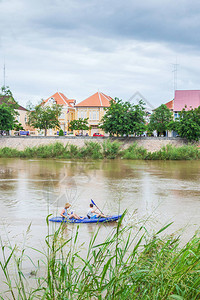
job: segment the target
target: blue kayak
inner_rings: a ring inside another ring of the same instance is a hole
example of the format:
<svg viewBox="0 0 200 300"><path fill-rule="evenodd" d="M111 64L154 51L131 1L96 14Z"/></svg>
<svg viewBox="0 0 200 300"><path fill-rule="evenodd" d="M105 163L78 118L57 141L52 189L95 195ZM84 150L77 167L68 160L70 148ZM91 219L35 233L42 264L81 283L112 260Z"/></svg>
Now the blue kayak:
<svg viewBox="0 0 200 300"><path fill-rule="evenodd" d="M90 218L86 217L83 219L73 219L75 218L70 219L66 219L60 216L50 218L49 221L53 222L57 222L74 223L100 223L111 222L116 221L121 218L122 215L114 215L104 218Z"/></svg>

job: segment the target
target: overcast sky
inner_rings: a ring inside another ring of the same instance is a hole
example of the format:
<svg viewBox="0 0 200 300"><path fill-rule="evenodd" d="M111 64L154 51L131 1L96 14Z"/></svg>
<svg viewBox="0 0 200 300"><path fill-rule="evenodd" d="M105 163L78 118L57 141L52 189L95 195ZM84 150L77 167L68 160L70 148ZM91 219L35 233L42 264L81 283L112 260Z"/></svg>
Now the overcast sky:
<svg viewBox="0 0 200 300"><path fill-rule="evenodd" d="M69 98L73 98L80 102L99 90L109 96L128 100L137 90L155 107L172 100L174 95L174 82L177 75L177 89L200 89L200 0L148 0L144 1L92 0L0 0L0 86L4 85L4 60L6 69L5 74L5 82L9 87L20 104L25 106L28 101L37 104L42 98L46 99L58 91L62 92ZM173 72L175 68L178 63L177 72Z"/></svg>

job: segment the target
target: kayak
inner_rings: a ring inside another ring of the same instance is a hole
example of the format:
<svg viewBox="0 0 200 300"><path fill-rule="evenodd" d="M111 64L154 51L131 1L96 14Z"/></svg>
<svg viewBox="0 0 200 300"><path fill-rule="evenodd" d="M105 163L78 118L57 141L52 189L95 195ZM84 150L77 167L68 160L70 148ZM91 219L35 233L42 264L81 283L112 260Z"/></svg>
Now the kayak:
<svg viewBox="0 0 200 300"><path fill-rule="evenodd" d="M53 222L57 222L74 223L100 223L111 222L116 221L121 218L122 215L114 215L104 218L90 218L86 217L83 219L77 219L71 218L73 219L67 219L60 216L50 218L49 221Z"/></svg>

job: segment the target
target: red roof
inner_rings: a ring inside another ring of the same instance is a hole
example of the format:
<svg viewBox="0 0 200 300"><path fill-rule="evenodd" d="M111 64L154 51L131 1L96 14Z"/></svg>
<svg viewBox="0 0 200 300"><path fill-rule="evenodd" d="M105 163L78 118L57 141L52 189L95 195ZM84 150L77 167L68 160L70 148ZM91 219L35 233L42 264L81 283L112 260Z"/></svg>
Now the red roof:
<svg viewBox="0 0 200 300"><path fill-rule="evenodd" d="M174 100L172 100L166 103L164 104L171 110L173 110L174 106Z"/></svg>
<svg viewBox="0 0 200 300"><path fill-rule="evenodd" d="M112 99L111 97L104 94L100 92L98 92L96 93L84 100L75 106L78 107L108 107L110 106L110 102Z"/></svg>
<svg viewBox="0 0 200 300"><path fill-rule="evenodd" d="M177 90L176 92L175 90L174 107L174 111L181 111L186 105L188 109L193 108L198 108L196 107L200 106L200 90Z"/></svg>
<svg viewBox="0 0 200 300"><path fill-rule="evenodd" d="M73 105L72 104L76 101L73 99L68 99L63 93L59 92L56 93L48 98L48 99L44 100L45 103L47 103L49 99L50 99L53 98L56 102L56 104L61 105L68 105L69 107L73 107Z"/></svg>

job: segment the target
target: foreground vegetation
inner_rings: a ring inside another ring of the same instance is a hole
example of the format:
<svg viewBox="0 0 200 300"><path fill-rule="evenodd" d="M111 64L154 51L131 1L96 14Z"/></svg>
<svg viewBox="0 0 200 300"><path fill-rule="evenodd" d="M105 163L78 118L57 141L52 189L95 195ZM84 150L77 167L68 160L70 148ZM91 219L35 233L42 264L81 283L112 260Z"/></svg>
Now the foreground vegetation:
<svg viewBox="0 0 200 300"><path fill-rule="evenodd" d="M113 159L118 158L134 160L196 160L200 159L200 153L199 148L195 145L185 145L180 147L176 147L169 144L163 147L158 151L153 152L149 152L144 148L137 145L135 142L126 149L122 149L122 145L120 142L107 140L101 144L97 142L90 141L86 141L84 147L79 147L72 144L68 144L65 146L61 143L58 142L53 144L47 145L43 145L36 147L28 147L22 151L8 147L0 148L0 157L9 158L13 157L26 158L55 158L78 159Z"/></svg>
<svg viewBox="0 0 200 300"><path fill-rule="evenodd" d="M200 239L196 234L185 246L180 247L180 239L172 235L163 237L164 230L171 224L169 224L150 237L144 224L137 231L135 228L122 226L122 218L103 243L97 245L98 235L98 231L92 236L85 256L80 255L80 245L78 245L78 227L75 235L67 240L63 239L63 231L66 227L61 224L54 234L47 236L45 240L47 249L44 253L38 250L45 258L38 261L35 265L32 259L28 257L33 264L34 270L30 271L31 281L23 273L23 261L27 259L25 246L19 251L18 247L5 246L12 243L3 243L1 240L0 255L2 258L0 264L7 287L7 292L2 293L1 299L37 299L81 299L105 299L109 300L114 299L200 299L200 278L199 274L200 266ZM14 279L10 274L10 265L16 269Z"/></svg>

